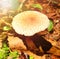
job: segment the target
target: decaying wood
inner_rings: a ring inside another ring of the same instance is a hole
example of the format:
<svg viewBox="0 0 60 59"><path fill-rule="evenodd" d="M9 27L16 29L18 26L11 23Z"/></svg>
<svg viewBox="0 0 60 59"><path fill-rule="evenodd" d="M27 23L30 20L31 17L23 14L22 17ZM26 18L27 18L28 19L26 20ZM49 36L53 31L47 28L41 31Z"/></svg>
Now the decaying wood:
<svg viewBox="0 0 60 59"><path fill-rule="evenodd" d="M54 46L52 46L52 48L48 51L47 52L57 56L60 56L60 49L59 49Z"/></svg>

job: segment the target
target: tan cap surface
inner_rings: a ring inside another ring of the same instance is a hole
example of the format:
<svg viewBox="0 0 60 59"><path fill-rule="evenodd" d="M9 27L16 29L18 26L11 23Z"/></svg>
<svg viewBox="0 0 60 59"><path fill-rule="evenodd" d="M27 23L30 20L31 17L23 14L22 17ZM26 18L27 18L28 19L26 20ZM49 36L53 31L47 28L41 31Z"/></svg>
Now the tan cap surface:
<svg viewBox="0 0 60 59"><path fill-rule="evenodd" d="M20 13L14 17L12 22L12 26L17 33L23 35L27 36L31 36L41 31L44 31L49 25L49 20L47 16L39 12L35 11L25 11Z"/></svg>

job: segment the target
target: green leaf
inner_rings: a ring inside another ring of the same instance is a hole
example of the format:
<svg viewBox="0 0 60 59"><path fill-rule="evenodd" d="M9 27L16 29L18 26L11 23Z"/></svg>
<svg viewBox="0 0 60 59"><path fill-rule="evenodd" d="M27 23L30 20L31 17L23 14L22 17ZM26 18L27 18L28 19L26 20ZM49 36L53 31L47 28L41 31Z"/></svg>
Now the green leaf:
<svg viewBox="0 0 60 59"><path fill-rule="evenodd" d="M34 59L34 57L33 56L29 56L29 59Z"/></svg>
<svg viewBox="0 0 60 59"><path fill-rule="evenodd" d="M6 59L8 55L8 52L4 51L6 50L0 49L0 59Z"/></svg>
<svg viewBox="0 0 60 59"><path fill-rule="evenodd" d="M1 49L0 50L0 59L2 59L5 53L5 51Z"/></svg>
<svg viewBox="0 0 60 59"><path fill-rule="evenodd" d="M12 51L14 52L10 52L9 56L10 56L14 59L16 59L18 56L18 52L16 51Z"/></svg>
<svg viewBox="0 0 60 59"><path fill-rule="evenodd" d="M35 8L39 8L37 9L43 10L43 7L39 4L33 4L32 7Z"/></svg>
<svg viewBox="0 0 60 59"><path fill-rule="evenodd" d="M53 28L53 21L50 20L50 23L47 29L49 30L47 31L51 31Z"/></svg>
<svg viewBox="0 0 60 59"><path fill-rule="evenodd" d="M11 27L7 26L4 26L3 29L4 31L8 31L11 30Z"/></svg>
<svg viewBox="0 0 60 59"><path fill-rule="evenodd" d="M0 59L7 59L7 57L9 54L9 49L5 43L2 48L0 50Z"/></svg>
<svg viewBox="0 0 60 59"><path fill-rule="evenodd" d="M5 42L0 50L0 59L7 59L8 56L12 57L12 59L17 59L17 58L19 55L17 51L13 51L13 52L9 50L9 48Z"/></svg>

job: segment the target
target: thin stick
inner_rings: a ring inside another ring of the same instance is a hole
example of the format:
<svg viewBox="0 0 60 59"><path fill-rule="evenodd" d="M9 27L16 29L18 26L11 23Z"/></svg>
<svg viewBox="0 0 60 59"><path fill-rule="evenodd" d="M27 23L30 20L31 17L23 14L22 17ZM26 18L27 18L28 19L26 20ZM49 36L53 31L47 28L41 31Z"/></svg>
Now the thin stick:
<svg viewBox="0 0 60 59"><path fill-rule="evenodd" d="M23 5L26 0L23 0L20 5L18 9L18 11L21 10Z"/></svg>
<svg viewBox="0 0 60 59"><path fill-rule="evenodd" d="M1 19L0 21L11 27L12 27L12 25Z"/></svg>

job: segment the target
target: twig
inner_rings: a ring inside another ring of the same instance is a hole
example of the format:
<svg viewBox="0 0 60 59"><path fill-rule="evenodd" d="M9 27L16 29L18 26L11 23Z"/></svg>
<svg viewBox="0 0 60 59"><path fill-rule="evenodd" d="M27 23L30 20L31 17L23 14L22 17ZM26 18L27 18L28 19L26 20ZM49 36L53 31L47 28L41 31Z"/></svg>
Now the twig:
<svg viewBox="0 0 60 59"><path fill-rule="evenodd" d="M18 11L21 10L23 5L26 0L23 0L20 5L18 9Z"/></svg>
<svg viewBox="0 0 60 59"><path fill-rule="evenodd" d="M11 27L12 27L12 25L8 23L4 20L1 19L0 21Z"/></svg>
<svg viewBox="0 0 60 59"><path fill-rule="evenodd" d="M48 5L50 4L52 0L49 0Z"/></svg>

